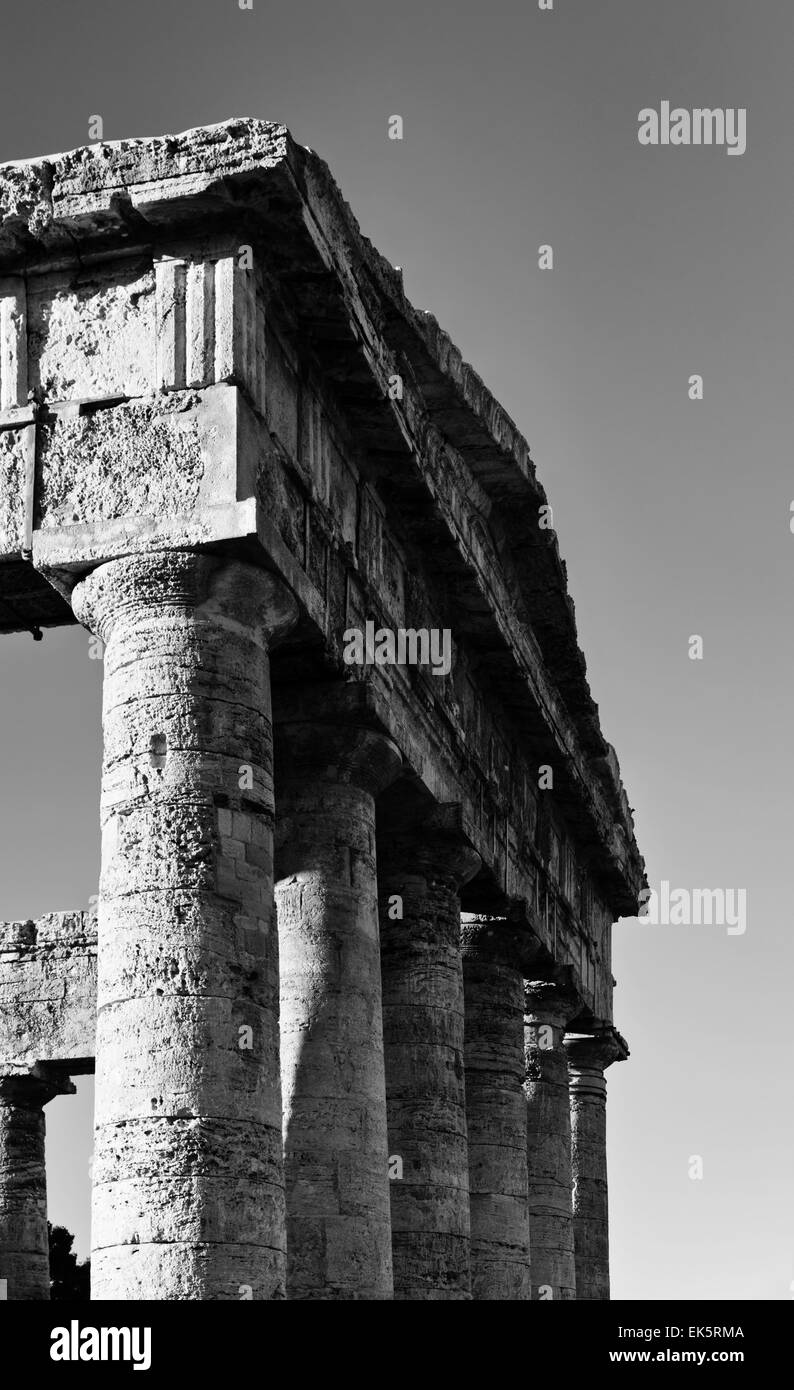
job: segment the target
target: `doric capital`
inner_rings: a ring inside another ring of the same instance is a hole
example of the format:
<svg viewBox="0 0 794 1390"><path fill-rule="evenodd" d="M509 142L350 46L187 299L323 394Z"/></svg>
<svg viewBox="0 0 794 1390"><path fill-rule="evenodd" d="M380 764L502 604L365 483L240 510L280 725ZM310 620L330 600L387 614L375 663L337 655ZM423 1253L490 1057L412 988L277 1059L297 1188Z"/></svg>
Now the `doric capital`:
<svg viewBox="0 0 794 1390"><path fill-rule="evenodd" d="M615 1061L625 1060L629 1054L627 1045L621 1035L611 1026L590 1035L571 1035L565 1039L565 1047L572 1075L591 1073L601 1073Z"/></svg>
<svg viewBox="0 0 794 1390"><path fill-rule="evenodd" d="M461 916L461 935L464 960L473 963L509 966L526 977L539 947L527 927L502 917L464 912Z"/></svg>
<svg viewBox="0 0 794 1390"><path fill-rule="evenodd" d="M378 855L381 874L390 877L395 874L409 877L415 875L446 877L459 888L469 882L481 868L481 857L472 845L464 829L461 805L451 804L437 804L407 827L384 826L379 837Z"/></svg>
<svg viewBox="0 0 794 1390"><path fill-rule="evenodd" d="M376 796L398 776L402 767L402 758L398 748L386 735L375 729L353 724L338 725L321 722L282 722L275 729L275 768L277 795L285 786L317 781L353 785Z"/></svg>
<svg viewBox="0 0 794 1390"><path fill-rule="evenodd" d="M547 1027L564 1030L568 1023L580 1011L582 1006L580 997L567 983L544 979L534 979L525 981L525 1021L528 1026Z"/></svg>
<svg viewBox="0 0 794 1390"><path fill-rule="evenodd" d="M264 647L291 628L299 615L296 600L283 581L270 572L242 562L192 550L184 549L152 552L106 562L78 582L71 594L72 607L79 622L106 641L117 627L138 622L149 613L158 617L169 612L191 612L197 619L209 618L221 625L244 627L247 635Z"/></svg>
<svg viewBox="0 0 794 1390"><path fill-rule="evenodd" d="M76 1093L76 1088L69 1078L57 1069L38 1064L30 1068L13 1064L0 1064L0 1102L26 1109L40 1109L58 1095L67 1095Z"/></svg>

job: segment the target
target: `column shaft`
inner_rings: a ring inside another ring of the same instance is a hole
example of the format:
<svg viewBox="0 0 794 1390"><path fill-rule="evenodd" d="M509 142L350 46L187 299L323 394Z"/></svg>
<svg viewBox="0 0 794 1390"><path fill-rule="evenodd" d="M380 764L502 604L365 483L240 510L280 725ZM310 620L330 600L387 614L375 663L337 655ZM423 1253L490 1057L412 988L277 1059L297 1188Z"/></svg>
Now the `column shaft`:
<svg viewBox="0 0 794 1390"><path fill-rule="evenodd" d="M294 602L273 577L249 566L180 551L112 561L77 585L73 597L77 617L106 641L103 713L102 866L100 889L92 1277L93 1297L100 1299L204 1300L284 1297L285 1242L278 1041L278 962L273 906L272 854L273 808L268 639L293 621Z"/></svg>
<svg viewBox="0 0 794 1390"><path fill-rule="evenodd" d="M524 997L522 971L512 944L510 928L504 923L489 928L464 924L465 1048L465 1071L471 1222L472 1290L475 1300L526 1301L531 1297L527 1162L527 1103L524 1093Z"/></svg>
<svg viewBox="0 0 794 1390"><path fill-rule="evenodd" d="M554 985L543 982L529 982L525 992L525 1046L527 1118L527 1138L532 1294L535 1299L573 1300L576 1296L572 1195L571 1131L567 1060L563 1045L565 1025L579 1006Z"/></svg>
<svg viewBox="0 0 794 1390"><path fill-rule="evenodd" d="M569 1074L572 1140L573 1210L575 1248L577 1300L604 1301L610 1298L609 1281L608 1197L606 1139L606 1081L603 1070L613 1062L626 1056L628 1052L618 1034L608 1033L601 1037L575 1037L566 1040Z"/></svg>
<svg viewBox="0 0 794 1390"><path fill-rule="evenodd" d="M391 1299L393 1292L375 844L375 793L399 771L400 759L395 746L370 730L279 726L277 740L279 763L276 891L281 959L281 1030L288 1243L288 1295L291 1299L368 1300Z"/></svg>
<svg viewBox="0 0 794 1390"><path fill-rule="evenodd" d="M9 1301L46 1301L50 1298L45 1151L45 1120L43 1106L57 1094L71 1092L75 1088L67 1081L48 1084L35 1075L19 1073L0 1077L0 1280L6 1280L6 1296Z"/></svg>
<svg viewBox="0 0 794 1390"><path fill-rule="evenodd" d="M41 1106L29 1107L10 1100L0 1099L0 1279L7 1280L7 1299L14 1301L50 1299L45 1160L45 1120Z"/></svg>
<svg viewBox="0 0 794 1390"><path fill-rule="evenodd" d="M415 835L387 837L379 880L381 916L385 1055L390 1155L400 1160L401 1175L391 1182L391 1213L395 1298L412 1300L450 1300L471 1298L470 1225L464 1065L464 1002L460 931L460 887L479 869L479 856L460 842L427 828Z"/></svg>

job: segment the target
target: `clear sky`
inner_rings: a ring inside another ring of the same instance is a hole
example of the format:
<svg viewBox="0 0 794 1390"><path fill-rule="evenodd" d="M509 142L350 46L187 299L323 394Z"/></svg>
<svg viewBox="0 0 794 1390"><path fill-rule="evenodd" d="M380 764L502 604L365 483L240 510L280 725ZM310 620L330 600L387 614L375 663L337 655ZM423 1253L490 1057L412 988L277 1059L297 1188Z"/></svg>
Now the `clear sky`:
<svg viewBox="0 0 794 1390"><path fill-rule="evenodd" d="M793 662L789 597L794 562L792 453L794 6L782 0L558 0L544 13L530 0L292 0L241 11L236 0L44 0L4 8L0 160L60 151L87 142L89 117L102 115L106 139L176 131L236 114L279 120L327 160L367 235L403 273L413 303L432 310L524 432L550 497L605 734L616 746L652 884L747 889L747 929L618 925L614 930L615 1016L633 1055L608 1073L613 1291L615 1298L791 1298L794 1267L791 999L794 953L790 911ZM84 905L97 885L100 663L88 659L88 637L79 629L0 640L0 919ZM81 1082L79 1096L48 1107L51 1216L74 1229L87 1251L91 1082ZM667 100L682 107L747 108L747 151L639 145L638 112ZM554 246L554 270L538 269L538 245ZM386 138L391 114L404 117L403 142ZM690 375L703 375L703 400L688 399ZM691 635L703 636L703 661L688 659ZM703 1179L690 1179L693 1155L702 1157Z"/></svg>

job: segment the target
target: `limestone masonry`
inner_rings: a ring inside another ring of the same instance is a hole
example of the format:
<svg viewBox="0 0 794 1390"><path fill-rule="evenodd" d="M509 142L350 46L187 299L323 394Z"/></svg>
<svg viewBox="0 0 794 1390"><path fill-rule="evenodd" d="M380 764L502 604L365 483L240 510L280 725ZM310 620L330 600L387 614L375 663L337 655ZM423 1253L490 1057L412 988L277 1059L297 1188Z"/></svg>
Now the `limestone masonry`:
<svg viewBox="0 0 794 1390"><path fill-rule="evenodd" d="M48 1298L44 1106L79 1074L96 1070L91 1282L93 1299L515 1300L609 1298L604 1068L628 1053L612 1019L611 922L636 912L645 874L614 752L600 731L555 535L540 523L547 503L525 440L433 319L406 302L400 274L365 241L323 162L276 124L239 118L176 136L124 141L0 167L0 632L33 631L77 621L105 644L99 909L0 925L0 1274L11 1300Z"/></svg>

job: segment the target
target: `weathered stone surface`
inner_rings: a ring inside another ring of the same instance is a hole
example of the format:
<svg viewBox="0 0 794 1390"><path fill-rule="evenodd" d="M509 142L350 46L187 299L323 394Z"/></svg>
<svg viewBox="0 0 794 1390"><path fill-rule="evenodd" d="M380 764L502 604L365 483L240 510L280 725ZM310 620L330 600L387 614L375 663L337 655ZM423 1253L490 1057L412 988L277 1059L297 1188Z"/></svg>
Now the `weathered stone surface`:
<svg viewBox="0 0 794 1390"><path fill-rule="evenodd" d="M59 1063L73 1074L92 1068L95 1053L97 924L94 913L52 913L35 921L0 923L0 1064L34 1067L38 1063Z"/></svg>
<svg viewBox="0 0 794 1390"><path fill-rule="evenodd" d="M23 426L15 429L0 430L0 533L9 552L22 551L27 544L26 525L26 494L31 442L36 443L32 426Z"/></svg>
<svg viewBox="0 0 794 1390"><path fill-rule="evenodd" d="M417 825L412 832L389 830L380 840L378 881L380 910L384 1029L389 1154L401 1160L402 1177L391 1182L391 1215L395 1298L408 1300L467 1299L471 1296L470 1230L466 1106L463 1063L464 1007L460 933L460 888L479 870L480 858L440 813Z"/></svg>
<svg viewBox="0 0 794 1390"><path fill-rule="evenodd" d="M28 367L27 376L29 388L51 401L98 398L117 395L144 396L154 389L154 276L151 265L137 257L130 265L99 266L84 271L60 270L32 278L26 294Z"/></svg>
<svg viewBox="0 0 794 1390"><path fill-rule="evenodd" d="M177 551L103 565L74 590L77 617L106 641L103 711L102 870L100 897L92 1282L95 1298L236 1299L244 1286L258 1299L283 1296L284 1227L278 1032L278 960L272 902L273 807L268 642L291 624L295 608L276 580L250 567Z"/></svg>
<svg viewBox="0 0 794 1390"><path fill-rule="evenodd" d="M292 1299L390 1299L393 1292L375 844L375 795L399 773L400 756L389 740L369 729L297 722L278 711L276 896L281 960L281 1022L288 1247L288 1296Z"/></svg>

